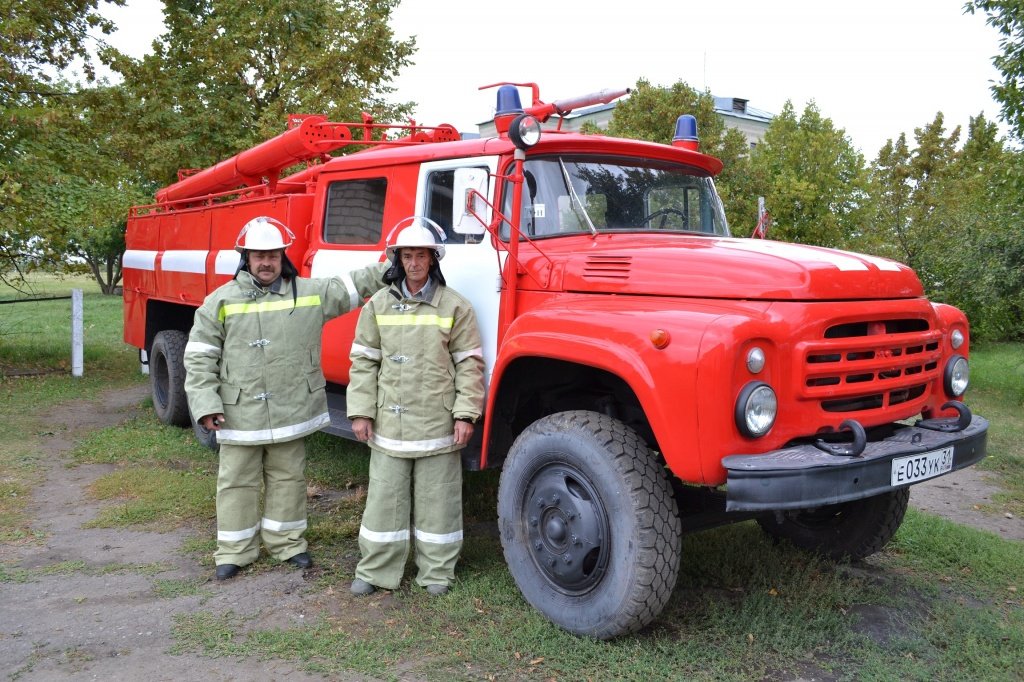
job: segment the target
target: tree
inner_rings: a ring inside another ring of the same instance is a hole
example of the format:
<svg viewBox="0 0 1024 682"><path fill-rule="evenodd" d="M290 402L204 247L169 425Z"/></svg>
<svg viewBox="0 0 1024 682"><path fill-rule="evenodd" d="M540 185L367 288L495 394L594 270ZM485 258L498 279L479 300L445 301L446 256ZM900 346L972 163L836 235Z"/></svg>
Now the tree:
<svg viewBox="0 0 1024 682"><path fill-rule="evenodd" d="M388 105L383 98L394 89L389 84L414 53L414 40L396 41L387 22L397 0L164 0L167 31L154 42L154 53L138 61L109 48L100 55L124 80L119 93L122 108L110 111L122 122L119 144L144 176L162 185L175 181L178 168L208 166L283 131L288 113L323 113L333 120L358 120L363 110L379 118L399 117L411 111L411 105Z"/></svg>
<svg viewBox="0 0 1024 682"><path fill-rule="evenodd" d="M113 293L120 280L126 218L130 205L144 202L152 190L123 159L116 146L111 143L111 132L103 127L108 117L104 111L103 88L97 88L79 97L64 101L61 106L51 105L46 116L36 122L37 132L22 141L14 168L21 182L18 205L9 208L8 215L15 227L13 232L22 245L21 260L30 266L61 270L73 269L79 264L88 268L105 293Z"/></svg>
<svg viewBox="0 0 1024 682"><path fill-rule="evenodd" d="M858 244L859 249L905 262L917 271L930 298L956 305L968 315L975 338L1002 339L1024 337L1024 161L1020 153L1007 148L998 135L997 126L980 114L971 120L963 147L957 151L960 135L959 126L947 134L941 112L928 125L915 129L915 148L909 148L904 135L882 147L870 170L871 217Z"/></svg>
<svg viewBox="0 0 1024 682"><path fill-rule="evenodd" d="M89 32L92 28L103 34L110 34L115 26L98 12L101 2L123 6L125 0L0 0L0 108L8 109L14 106L24 105L55 94L46 87L53 82L55 72L68 68L76 59L80 59L87 79L94 79L95 73L88 49Z"/></svg>
<svg viewBox="0 0 1024 682"><path fill-rule="evenodd" d="M723 161L724 169L716 179L716 185L725 202L729 221L746 217L730 200L736 179L742 176L746 167L747 141L739 131L726 127L721 117L715 112L713 96L708 92L699 92L680 80L668 88L651 85L646 79L640 79L628 98L618 103L607 131L609 135L671 144L676 119L683 114L694 115L697 121L701 151Z"/></svg>
<svg viewBox="0 0 1024 682"><path fill-rule="evenodd" d="M980 114L970 120L967 139L962 149L950 163L942 181L940 211L945 219L943 233L935 240L940 246L932 250L929 268L935 280L930 295L964 309L971 321L973 335L977 338L1000 339L1024 339L1024 191L1024 159L1019 152L1007 149L997 132L997 126Z"/></svg>
<svg viewBox="0 0 1024 682"><path fill-rule="evenodd" d="M20 289L24 282L21 269L28 251L39 240L16 221L15 213L24 202L20 194L25 185L21 173L26 167L22 146L35 138L39 131L39 123L47 118L50 105L75 97L75 90L57 81L56 73L69 67L76 59L80 60L87 80L95 76L89 52L90 30L105 36L113 30L113 25L98 12L101 2L122 5L125 0L73 0L66 2L51 0L0 0L0 116L5 122L0 128L0 227L0 283Z"/></svg>
<svg viewBox="0 0 1024 682"><path fill-rule="evenodd" d="M831 247L845 247L861 228L866 200L863 157L855 149L843 130L835 128L830 118L823 117L813 102L808 104L799 119L791 102L787 101L782 110L771 122L762 141L751 154L749 179L746 184L746 197L764 196L772 219L770 238Z"/></svg>
<svg viewBox="0 0 1024 682"><path fill-rule="evenodd" d="M872 199L871 220L865 227L860 244L866 250L895 259L913 267L923 279L934 282L936 277L931 271L936 255L944 246L943 232L948 228L950 214L946 207L946 190L951 167L958 155L956 148L960 135L959 126L946 135L943 114L939 111L931 123L915 130L916 148L909 150L905 135L901 134L897 141L887 140L869 171L870 192Z"/></svg>
<svg viewBox="0 0 1024 682"><path fill-rule="evenodd" d="M1024 2L1020 0L969 0L964 7L964 11L974 14L979 11L988 14L986 22L998 30L1002 37L1000 41L1001 54L994 56L992 61L1003 77L1002 81L993 85L991 89L994 97L1001 105L1001 116L1009 125L1017 137L1024 137Z"/></svg>

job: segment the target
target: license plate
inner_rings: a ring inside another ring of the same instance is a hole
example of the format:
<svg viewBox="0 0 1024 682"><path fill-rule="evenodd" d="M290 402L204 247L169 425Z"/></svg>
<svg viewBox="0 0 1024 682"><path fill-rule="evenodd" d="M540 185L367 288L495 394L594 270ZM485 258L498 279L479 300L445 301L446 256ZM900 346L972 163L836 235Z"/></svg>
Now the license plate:
<svg viewBox="0 0 1024 682"><path fill-rule="evenodd" d="M898 458L892 460L891 475L891 486L897 486L912 483L935 477L950 471L953 464L953 447L947 447L940 450Z"/></svg>

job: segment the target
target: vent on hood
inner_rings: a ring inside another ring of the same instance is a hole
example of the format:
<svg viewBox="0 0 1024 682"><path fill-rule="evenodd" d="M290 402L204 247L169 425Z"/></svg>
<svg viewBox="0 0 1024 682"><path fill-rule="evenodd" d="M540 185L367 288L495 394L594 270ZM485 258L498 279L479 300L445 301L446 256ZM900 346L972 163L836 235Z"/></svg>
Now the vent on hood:
<svg viewBox="0 0 1024 682"><path fill-rule="evenodd" d="M630 274L632 256L593 255L587 257L583 267L583 277L590 279L615 280L628 279Z"/></svg>

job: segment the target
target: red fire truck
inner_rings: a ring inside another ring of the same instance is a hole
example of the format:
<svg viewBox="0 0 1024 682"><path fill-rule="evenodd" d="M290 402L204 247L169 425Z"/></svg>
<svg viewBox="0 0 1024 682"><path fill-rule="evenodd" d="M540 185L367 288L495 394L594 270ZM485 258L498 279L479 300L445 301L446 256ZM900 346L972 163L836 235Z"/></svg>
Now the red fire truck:
<svg viewBox="0 0 1024 682"><path fill-rule="evenodd" d="M834 558L860 558L882 549L902 522L912 484L971 465L985 456L988 422L964 406L970 345L967 319L954 307L928 302L913 270L890 260L835 250L731 236L713 180L722 162L699 152L695 119L681 116L671 145L562 131L561 118L573 109L613 100L625 90L545 103L534 84L498 84L494 137L462 140L454 127L384 126L365 116L360 124L331 123L316 115L297 119L279 136L157 192L155 203L130 211L124 260L124 336L148 366L156 411L163 422L190 425L183 389L182 351L197 305L236 271L235 235L255 215L274 216L298 236L287 254L305 277L338 275L379 260L393 227L410 216L428 217L446 230L445 279L473 302L484 341L487 389L484 424L462 458L469 469L502 467L497 505L501 540L509 569L526 600L559 626L581 635L606 638L637 630L655 619L674 590L683 533L752 518L770 535ZM322 336L322 367L330 386L331 434L352 436L343 406L356 312L327 324ZM523 108L516 85L531 87L532 104ZM354 153L331 157L341 147L359 147Z"/></svg>

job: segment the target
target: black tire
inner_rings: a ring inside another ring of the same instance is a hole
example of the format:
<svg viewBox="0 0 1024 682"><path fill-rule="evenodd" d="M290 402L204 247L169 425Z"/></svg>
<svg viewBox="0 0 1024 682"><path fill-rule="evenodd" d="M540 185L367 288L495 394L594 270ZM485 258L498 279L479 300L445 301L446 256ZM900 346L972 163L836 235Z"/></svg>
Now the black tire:
<svg viewBox="0 0 1024 682"><path fill-rule="evenodd" d="M667 476L643 441L622 422L592 411L576 411L553 414L536 421L517 438L506 459L499 483L498 511L501 540L509 570L526 601L557 625L578 635L607 639L641 629L659 615L671 595L678 572L682 529Z"/></svg>
<svg viewBox="0 0 1024 682"><path fill-rule="evenodd" d="M215 452L219 452L219 443L216 438L216 432L207 429L194 418L190 416L192 424L193 431L197 441L203 446Z"/></svg>
<svg viewBox="0 0 1024 682"><path fill-rule="evenodd" d="M155 336L149 355L149 369L154 409L160 421L165 424L183 427L189 427L191 423L184 386L185 374L183 356L187 338L186 334L177 330L163 330Z"/></svg>
<svg viewBox="0 0 1024 682"><path fill-rule="evenodd" d="M774 538L788 540L796 546L822 555L837 561L860 560L882 549L892 538L901 524L909 502L909 488L905 487L872 497L810 510L783 512L781 520L773 514L760 518L758 522L764 531Z"/></svg>

